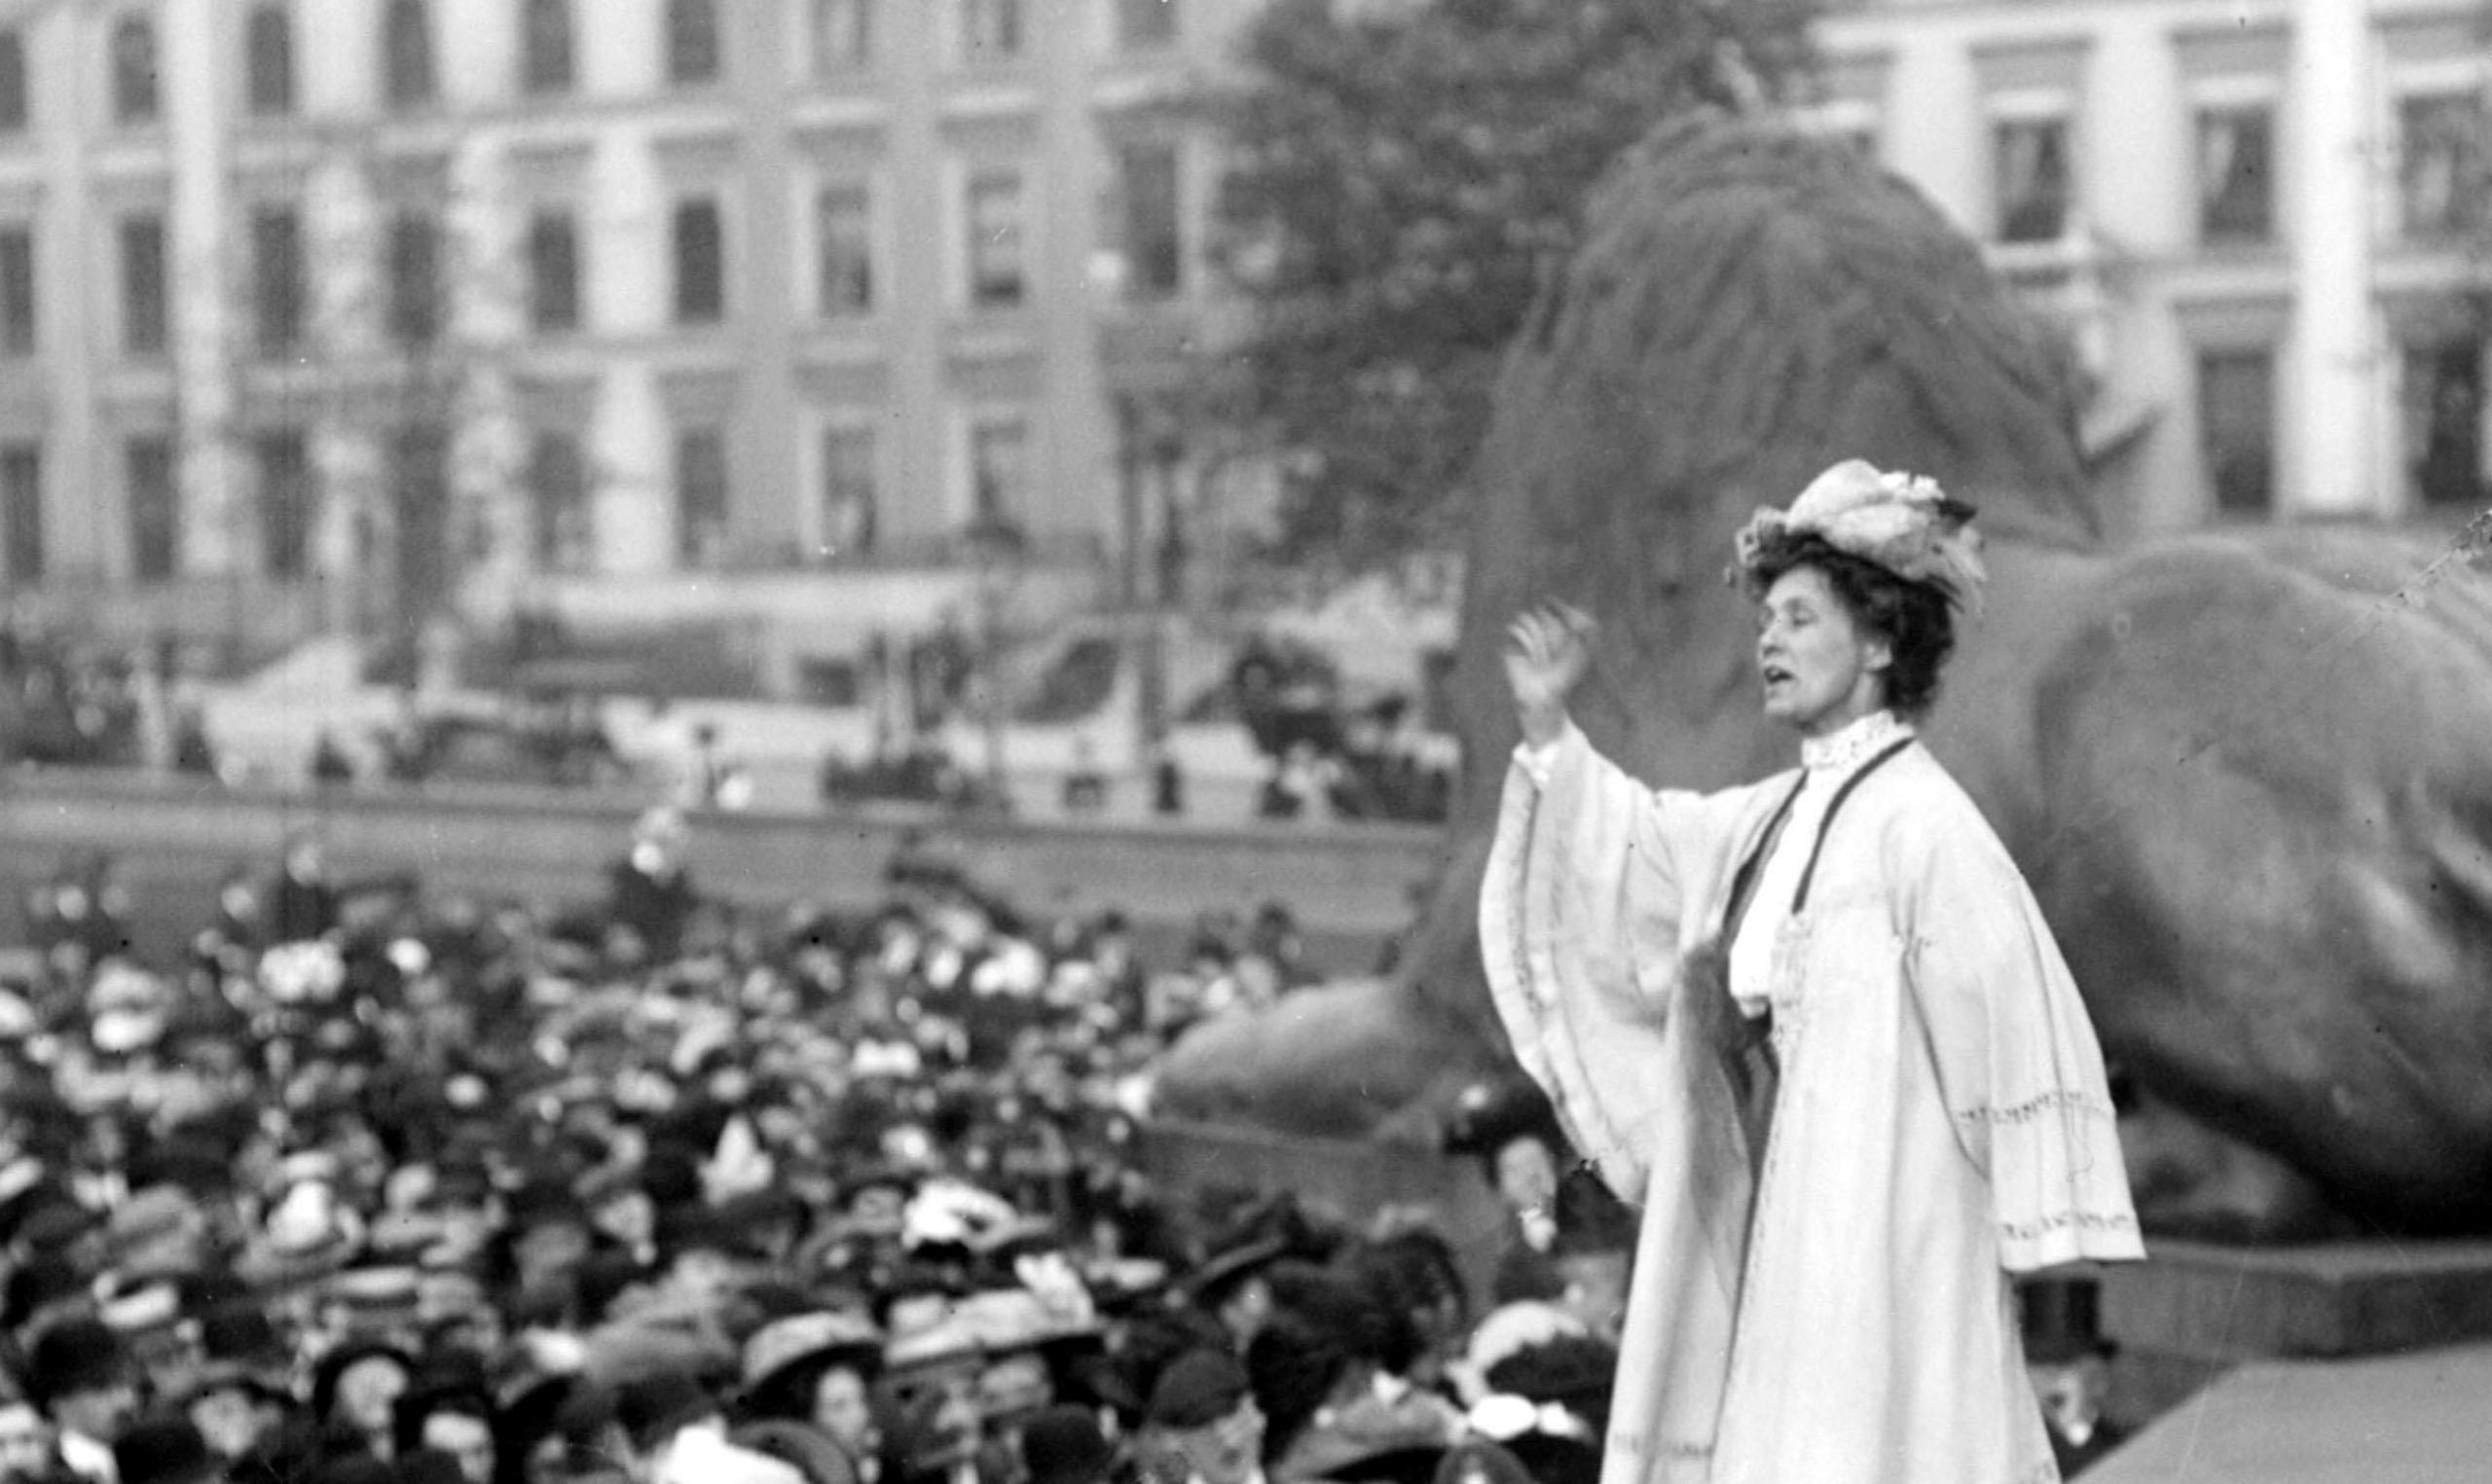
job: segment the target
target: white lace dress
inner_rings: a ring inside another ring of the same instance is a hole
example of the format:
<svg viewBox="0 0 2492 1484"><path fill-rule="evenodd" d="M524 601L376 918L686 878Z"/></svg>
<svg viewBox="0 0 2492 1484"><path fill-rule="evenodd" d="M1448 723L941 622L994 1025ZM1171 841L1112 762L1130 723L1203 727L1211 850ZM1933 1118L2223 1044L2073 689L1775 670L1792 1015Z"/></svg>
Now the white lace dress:
<svg viewBox="0 0 2492 1484"><path fill-rule="evenodd" d="M1970 799L1899 723L1884 713L1810 751L1811 771L1711 795L1651 790L1600 758L1578 732L1511 770L1482 902L1483 946L1491 987L1521 1062L1548 1089L1582 1149L1643 1213L1602 1484L2028 1484L2056 1477L2013 1321L2011 1276L2071 1261L2142 1257L2097 1041L2054 941L2019 873ZM1771 1017L1781 1080L1760 1173L1754 1176L1728 1082L1692 1003L1691 955L1719 933L1732 877L1799 785L1729 956L1731 991ZM1903 746L1856 784L1828 822L1824 810L1851 773L1897 741ZM1810 877L1805 910L1792 910L1801 875Z"/></svg>

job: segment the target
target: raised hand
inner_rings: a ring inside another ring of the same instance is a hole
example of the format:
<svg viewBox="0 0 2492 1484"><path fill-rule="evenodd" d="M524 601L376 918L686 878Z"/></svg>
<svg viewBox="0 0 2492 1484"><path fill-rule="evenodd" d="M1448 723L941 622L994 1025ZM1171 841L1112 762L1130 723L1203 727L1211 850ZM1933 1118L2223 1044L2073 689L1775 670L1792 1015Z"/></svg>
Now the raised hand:
<svg viewBox="0 0 2492 1484"><path fill-rule="evenodd" d="M1521 612L1509 626L1509 643L1502 658L1526 742L1536 746L1555 741L1565 731L1567 698L1589 669L1596 623L1589 614L1562 602L1551 601Z"/></svg>

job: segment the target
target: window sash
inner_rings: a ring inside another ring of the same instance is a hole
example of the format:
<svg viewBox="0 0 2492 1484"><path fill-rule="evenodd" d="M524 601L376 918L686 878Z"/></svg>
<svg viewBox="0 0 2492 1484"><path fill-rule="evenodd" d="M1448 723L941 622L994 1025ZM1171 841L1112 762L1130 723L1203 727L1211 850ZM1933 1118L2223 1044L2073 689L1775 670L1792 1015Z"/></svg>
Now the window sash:
<svg viewBox="0 0 2492 1484"><path fill-rule="evenodd" d="M17 26L0 27L0 131L22 132L30 124L30 103L23 36Z"/></svg>
<svg viewBox="0 0 2492 1484"><path fill-rule="evenodd" d="M114 123L127 127L152 124L158 120L161 106L157 38L153 21L145 16L129 15L121 18L112 28L110 51L111 70L110 90Z"/></svg>
<svg viewBox="0 0 2492 1484"><path fill-rule="evenodd" d="M568 213L540 212L531 219L529 239L530 282L530 308L531 324L539 333L557 333L577 330L581 321L579 259L576 222Z"/></svg>
<svg viewBox="0 0 2492 1484"><path fill-rule="evenodd" d="M391 0L385 18L383 82L386 101L393 109L404 110L427 106L438 98L438 75L427 0Z"/></svg>
<svg viewBox="0 0 2492 1484"><path fill-rule="evenodd" d="M2202 352L2198 367L2200 439L2215 507L2220 513L2235 515L2266 514L2273 510L2276 447L2274 357L2270 349L2256 349Z"/></svg>
<svg viewBox="0 0 2492 1484"><path fill-rule="evenodd" d="M2208 241L2261 242L2272 239L2274 229L2274 190L2273 109L2261 105L2204 109L2197 118L2201 237Z"/></svg>
<svg viewBox="0 0 2492 1484"><path fill-rule="evenodd" d="M2007 243L2057 241L2067 231L2073 192L2068 120L2056 116L1997 120L1993 127L1994 163L1998 240Z"/></svg>
<svg viewBox="0 0 2492 1484"><path fill-rule="evenodd" d="M814 70L816 77L830 77L862 69L872 64L875 0L816 0L811 12Z"/></svg>
<svg viewBox="0 0 2492 1484"><path fill-rule="evenodd" d="M730 495L726 440L722 429L706 427L684 430L678 435L676 465L678 559L685 567L702 568L715 566L724 557Z"/></svg>
<svg viewBox="0 0 2492 1484"><path fill-rule="evenodd" d="M305 434L289 429L260 434L255 443L264 575L277 579L299 578L308 572L314 500L312 475Z"/></svg>
<svg viewBox="0 0 2492 1484"><path fill-rule="evenodd" d="M818 196L816 213L819 236L819 293L823 314L830 318L852 317L871 312L874 300L871 197L869 189L859 182L825 186Z"/></svg>
<svg viewBox="0 0 2492 1484"><path fill-rule="evenodd" d="M667 22L667 54L670 82L676 86L693 86L716 81L722 73L722 43L716 0L668 0Z"/></svg>
<svg viewBox="0 0 2492 1484"><path fill-rule="evenodd" d="M522 53L522 90L533 95L566 92L575 86L575 41L569 0L526 0Z"/></svg>
<svg viewBox="0 0 2492 1484"><path fill-rule="evenodd" d="M157 355L167 348L169 334L165 224L162 218L151 214L127 217L120 222L117 235L120 252L124 346L132 355Z"/></svg>
<svg viewBox="0 0 2492 1484"><path fill-rule="evenodd" d="M1003 307L1022 304L1027 288L1024 245L1024 207L1021 178L1015 172L983 172L971 177L967 188L968 261L970 301L978 307Z"/></svg>
<svg viewBox="0 0 2492 1484"><path fill-rule="evenodd" d="M724 318L724 252L721 214L717 201L704 199L679 202L674 213L675 320L679 324L712 324Z"/></svg>
<svg viewBox="0 0 2492 1484"><path fill-rule="evenodd" d="M124 452L132 575L140 582L165 581L179 575L179 491L173 440L157 434L128 439Z"/></svg>
<svg viewBox="0 0 2492 1484"><path fill-rule="evenodd" d="M279 4L263 4L252 9L246 23L246 99L250 114L260 117L289 116L295 109L295 86L292 26L286 8Z"/></svg>
<svg viewBox="0 0 2492 1484"><path fill-rule="evenodd" d="M36 352L38 308L34 237L31 229L20 225L0 229L0 356L24 357Z"/></svg>
<svg viewBox="0 0 2492 1484"><path fill-rule="evenodd" d="M304 266L299 219L291 209L266 207L254 214L251 229L254 286L254 324L257 345L266 352L295 348L304 338L305 318Z"/></svg>
<svg viewBox="0 0 2492 1484"><path fill-rule="evenodd" d="M1146 300L1170 298L1182 291L1183 268L1179 160L1176 146L1164 143L1127 145L1120 153L1121 229L1127 297Z"/></svg>
<svg viewBox="0 0 2492 1484"><path fill-rule="evenodd" d="M389 237L387 326L391 340L402 345L419 347L433 344L441 335L441 236L438 223L428 217L411 212L392 221Z"/></svg>
<svg viewBox="0 0 2492 1484"><path fill-rule="evenodd" d="M5 573L12 584L35 584L43 579L46 564L42 449L37 443L15 443L0 447L0 521L6 524L0 531L0 546L5 546Z"/></svg>
<svg viewBox="0 0 2492 1484"><path fill-rule="evenodd" d="M593 566L594 532L585 458L578 439L568 432L539 432L531 449L526 477L530 495L533 550L537 568L546 573L581 573Z"/></svg>

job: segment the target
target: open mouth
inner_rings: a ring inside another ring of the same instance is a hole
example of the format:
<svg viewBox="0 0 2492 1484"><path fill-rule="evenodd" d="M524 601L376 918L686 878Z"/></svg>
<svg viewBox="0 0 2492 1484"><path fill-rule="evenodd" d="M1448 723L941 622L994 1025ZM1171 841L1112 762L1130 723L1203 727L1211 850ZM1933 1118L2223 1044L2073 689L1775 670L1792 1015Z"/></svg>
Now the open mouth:
<svg viewBox="0 0 2492 1484"><path fill-rule="evenodd" d="M1775 664L1768 664L1760 668L1760 673L1763 683L1769 687L1787 682L1795 678L1792 671L1785 667Z"/></svg>

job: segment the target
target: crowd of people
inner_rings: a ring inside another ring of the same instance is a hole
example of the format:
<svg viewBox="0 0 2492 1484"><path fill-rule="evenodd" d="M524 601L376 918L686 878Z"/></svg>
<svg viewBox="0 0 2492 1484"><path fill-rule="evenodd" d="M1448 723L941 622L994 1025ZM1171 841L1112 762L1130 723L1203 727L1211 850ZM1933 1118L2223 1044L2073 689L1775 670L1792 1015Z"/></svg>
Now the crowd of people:
<svg viewBox="0 0 2492 1484"><path fill-rule="evenodd" d="M870 913L736 911L705 898L682 866L681 821L656 814L614 866L605 899L562 911L473 899L408 881L338 882L307 838L273 877L238 873L180 954L134 949L131 900L105 862L63 873L31 906L29 967L0 1002L0 1483L560 1484L1051 1484L1149 1479L1190 1484L1390 1479L1589 1484L1598 1468L1626 1226L1559 1198L1561 1159L1519 1159L1484 1109L1464 1137L1514 1196L1516 1254L1475 1291L1446 1238L1418 1219L1363 1222L1244 1190L1172 1198L1147 1178L1137 1149L1152 1060L1186 1024L1307 977L1284 914L1201 932L1176 962L1154 967L1123 921L1031 922L920 848L891 863L888 901Z"/></svg>

